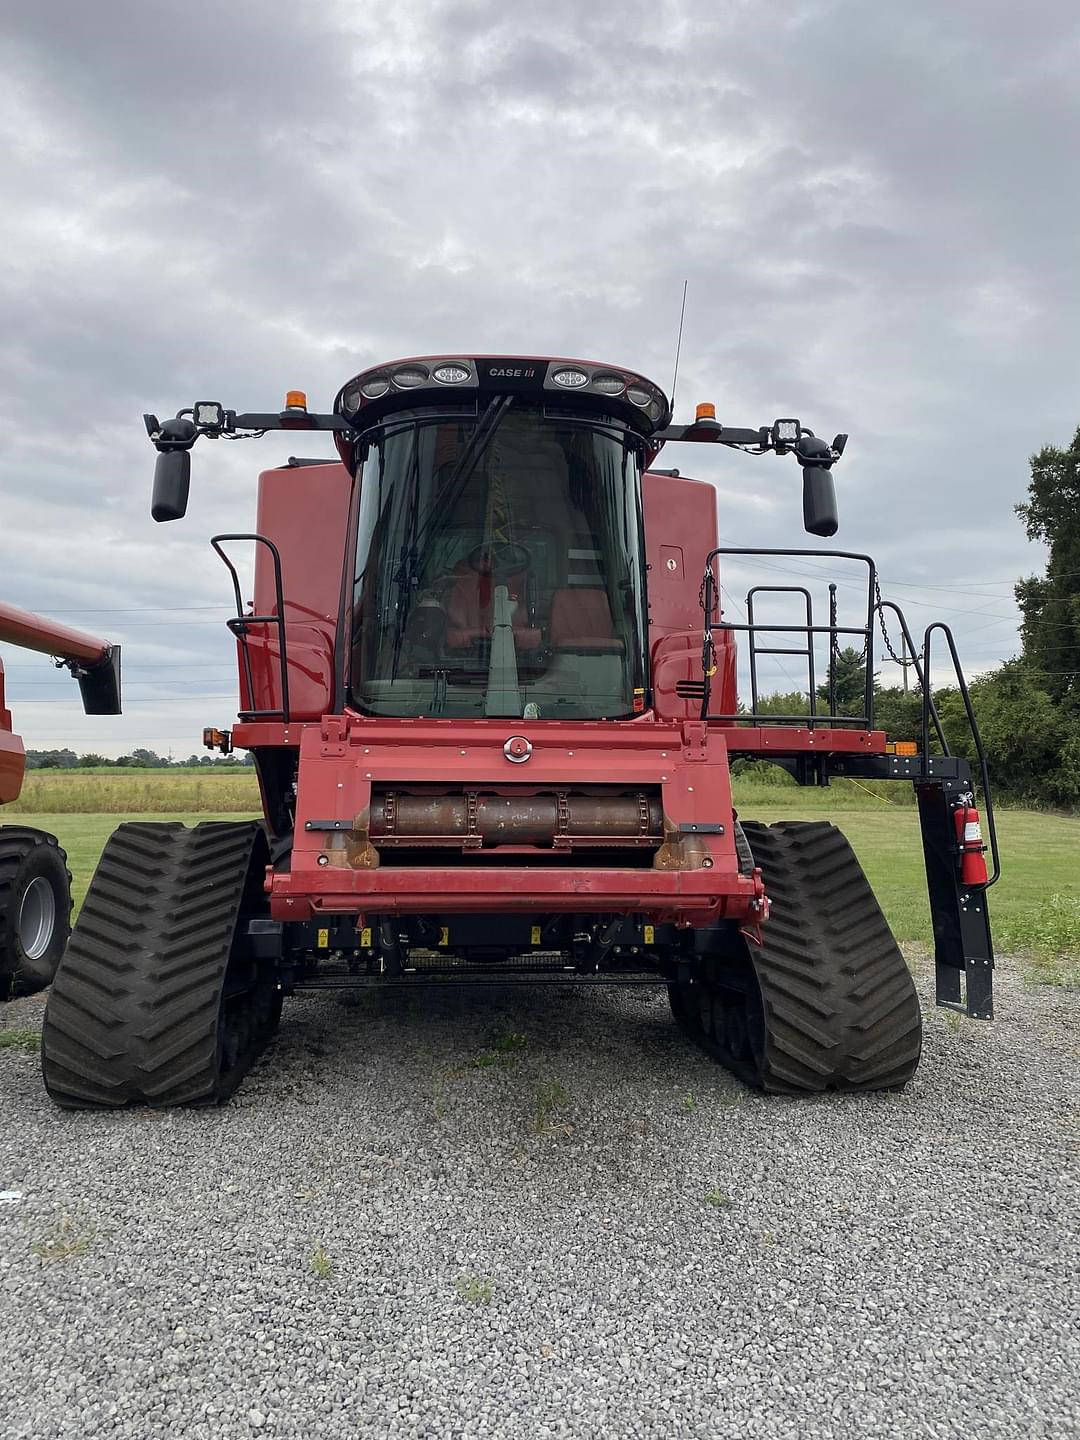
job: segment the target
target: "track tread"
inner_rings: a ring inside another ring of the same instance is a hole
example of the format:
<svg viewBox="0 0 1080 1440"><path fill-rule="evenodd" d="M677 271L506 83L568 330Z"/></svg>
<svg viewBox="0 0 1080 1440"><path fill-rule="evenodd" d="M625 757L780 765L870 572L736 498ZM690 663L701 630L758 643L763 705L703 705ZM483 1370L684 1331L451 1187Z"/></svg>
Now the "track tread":
<svg viewBox="0 0 1080 1440"><path fill-rule="evenodd" d="M225 983L238 923L253 874L259 880L266 855L265 835L258 823L207 822L190 829L178 823L132 823L120 826L106 845L50 993L43 1031L43 1064L46 1086L56 1102L70 1108L211 1103L230 1095L256 1051L229 1069L223 1064L219 1033Z"/></svg>
<svg viewBox="0 0 1080 1440"><path fill-rule="evenodd" d="M902 1085L915 1070L921 1051L921 1011L911 975L848 840L832 823L783 821L767 826L758 822L743 822L749 845L761 870L773 912L763 927L764 945L751 951L762 994L766 1039L762 1078L764 1089L825 1090L865 1090ZM804 999L791 984L792 976L815 988L815 1000Z"/></svg>
<svg viewBox="0 0 1080 1440"><path fill-rule="evenodd" d="M749 1083L768 1091L783 1093L893 1089L903 1086L915 1071L921 1054L921 1012L912 977L848 840L829 822L784 821L771 824L740 820L740 829L761 873L772 910L762 926L762 945L747 944L743 983L744 991L751 966L758 1041L756 1053L737 1055L699 1022L699 1003L671 988L672 1007L679 1024L696 1042ZM698 988L726 975L722 965L713 979L706 967L695 982Z"/></svg>

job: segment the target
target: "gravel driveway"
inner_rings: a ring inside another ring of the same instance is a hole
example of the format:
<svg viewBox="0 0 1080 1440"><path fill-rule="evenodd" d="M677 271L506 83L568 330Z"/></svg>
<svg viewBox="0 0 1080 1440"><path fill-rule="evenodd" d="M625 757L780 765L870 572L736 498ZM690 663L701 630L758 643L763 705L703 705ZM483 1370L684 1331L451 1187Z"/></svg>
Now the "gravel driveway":
<svg viewBox="0 0 1080 1440"><path fill-rule="evenodd" d="M4 1440L95 1437L550 1436L1065 1436L1080 1428L1080 1147L1080 1002L1074 991L1024 991L1006 964L999 973L999 1021L982 1026L928 1009L926 1055L904 1094L800 1101L752 1096L688 1046L658 994L499 989L470 994L307 998L287 1004L280 1040L224 1111L68 1115L46 1101L34 1056L0 1050L0 1227L0 1433ZM6 1007L0 1025L38 1027L41 1000Z"/></svg>

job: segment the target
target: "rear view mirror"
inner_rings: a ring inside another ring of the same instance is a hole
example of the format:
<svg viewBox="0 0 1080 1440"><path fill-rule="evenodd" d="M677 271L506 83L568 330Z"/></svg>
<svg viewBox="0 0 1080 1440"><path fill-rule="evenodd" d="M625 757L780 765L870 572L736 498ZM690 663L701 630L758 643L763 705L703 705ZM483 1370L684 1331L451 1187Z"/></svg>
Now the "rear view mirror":
<svg viewBox="0 0 1080 1440"><path fill-rule="evenodd" d="M826 537L834 535L838 528L838 514L834 483L831 470L817 466L808 466L803 469L803 498L804 528L811 534Z"/></svg>
<svg viewBox="0 0 1080 1440"><path fill-rule="evenodd" d="M159 523L181 518L186 514L190 481L190 452L186 450L169 450L158 453L156 460L151 509L152 518Z"/></svg>

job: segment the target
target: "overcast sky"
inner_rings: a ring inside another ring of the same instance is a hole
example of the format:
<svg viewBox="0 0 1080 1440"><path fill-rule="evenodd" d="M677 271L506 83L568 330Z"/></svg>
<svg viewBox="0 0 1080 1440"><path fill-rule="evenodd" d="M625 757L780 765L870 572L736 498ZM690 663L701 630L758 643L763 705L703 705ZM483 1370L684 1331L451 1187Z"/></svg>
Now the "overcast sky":
<svg viewBox="0 0 1080 1440"><path fill-rule="evenodd" d="M937 615L952 622L972 673L1017 651L1013 579L1042 565L1012 512L1028 481L1027 457L1045 443L1067 443L1078 422L1080 14L1074 0L942 0L579 4L577 0L408 4L45 0L5 10L0 47L0 597L101 633L124 645L125 716L85 719L70 682L43 658L4 648L9 700L28 745L119 753L142 743L181 757L197 750L203 723L228 723L236 704L225 575L206 544L210 533L254 524L254 474L297 448L282 438L197 448L188 519L158 527L148 517L153 454L139 419L213 397L239 409L279 408L286 388L304 388L319 409L356 370L395 356L443 351L575 354L630 365L669 387L683 279L690 283L677 411L709 398L722 421L753 426L796 414L821 434L852 433L837 479L844 548L877 554L885 593L907 604L913 629ZM687 448L664 459L718 485L724 544L822 546L803 534L796 465Z"/></svg>

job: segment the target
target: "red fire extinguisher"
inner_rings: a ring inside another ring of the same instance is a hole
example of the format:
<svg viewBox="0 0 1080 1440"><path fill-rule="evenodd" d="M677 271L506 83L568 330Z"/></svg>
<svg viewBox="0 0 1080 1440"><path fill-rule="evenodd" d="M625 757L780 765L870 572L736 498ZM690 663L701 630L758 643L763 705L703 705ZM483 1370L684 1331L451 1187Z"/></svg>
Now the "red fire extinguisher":
<svg viewBox="0 0 1080 1440"><path fill-rule="evenodd" d="M985 858L985 847L982 838L979 811L974 807L973 796L962 799L954 808L954 820L960 855L961 882L967 886L987 885L988 874Z"/></svg>

